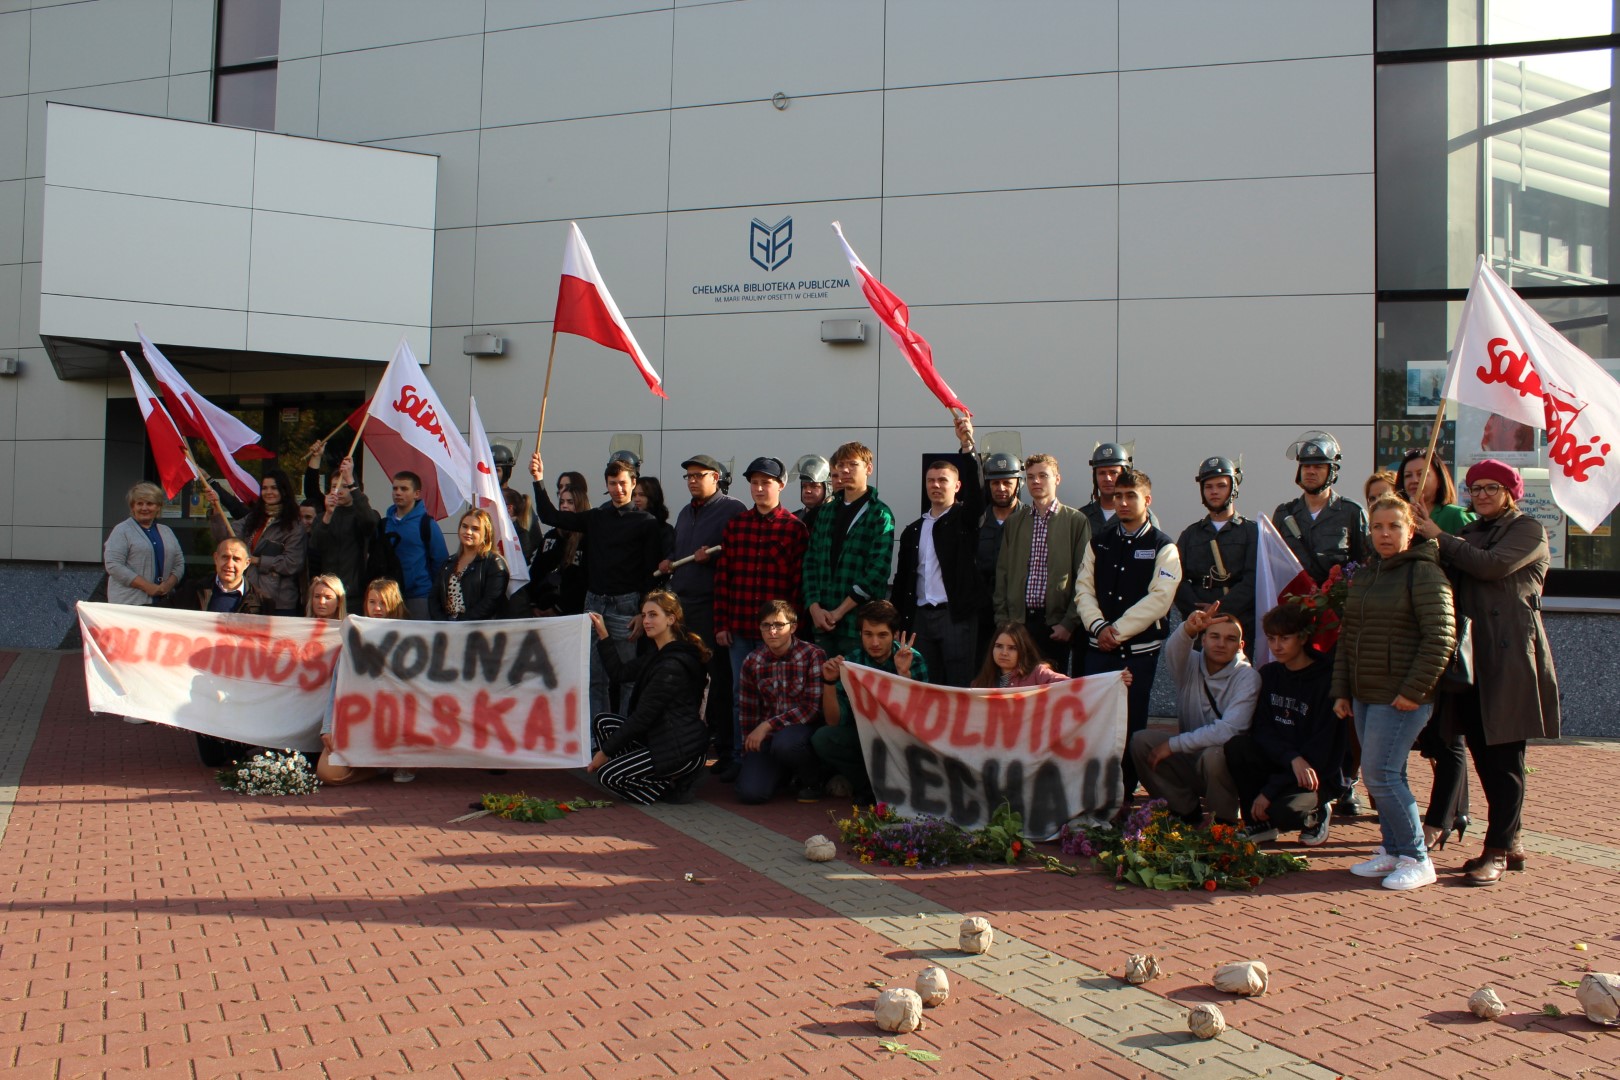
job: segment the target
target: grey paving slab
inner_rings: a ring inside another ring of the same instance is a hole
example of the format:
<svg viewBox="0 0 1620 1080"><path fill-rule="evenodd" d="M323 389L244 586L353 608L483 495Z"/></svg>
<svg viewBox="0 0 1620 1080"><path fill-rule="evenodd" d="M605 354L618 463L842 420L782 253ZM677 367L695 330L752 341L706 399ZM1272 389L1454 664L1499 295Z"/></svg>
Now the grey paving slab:
<svg viewBox="0 0 1620 1080"><path fill-rule="evenodd" d="M0 840L3 840L25 765L55 678L60 656L51 652L22 652L12 664L0 686Z"/></svg>

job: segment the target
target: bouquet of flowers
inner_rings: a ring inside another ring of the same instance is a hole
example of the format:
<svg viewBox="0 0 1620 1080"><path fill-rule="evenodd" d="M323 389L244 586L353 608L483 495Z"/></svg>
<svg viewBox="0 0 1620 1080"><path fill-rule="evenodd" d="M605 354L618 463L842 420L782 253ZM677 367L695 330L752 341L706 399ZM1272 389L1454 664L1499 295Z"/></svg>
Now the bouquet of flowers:
<svg viewBox="0 0 1620 1080"><path fill-rule="evenodd" d="M980 859L1016 863L1027 849L1022 837L1022 817L1004 802L995 810L987 827L971 832L943 819L926 815L908 819L900 816L885 802L862 808L853 806L850 818L833 819L841 838L863 863L899 867L934 867Z"/></svg>
<svg viewBox="0 0 1620 1080"><path fill-rule="evenodd" d="M238 761L219 771L215 776L223 789L249 795L305 795L314 793L321 785L310 762L302 753L288 749L283 751L267 750L255 755L247 762Z"/></svg>
<svg viewBox="0 0 1620 1080"><path fill-rule="evenodd" d="M543 822L557 820L575 811L608 807L614 804L608 800L579 799L563 802L544 798L530 797L523 793L511 794L486 794L480 799L484 810L495 816L508 820L527 822Z"/></svg>
<svg viewBox="0 0 1620 1080"><path fill-rule="evenodd" d="M1281 852L1260 852L1253 843L1242 838L1234 827L1217 824L1207 829L1195 827L1170 814L1164 800L1153 800L1133 810L1119 830L1109 827L1065 827L1059 837L1063 853L1091 859L1098 869L1111 873L1118 881L1161 890L1219 889L1252 890L1266 879L1307 867L1306 858Z"/></svg>
<svg viewBox="0 0 1620 1080"><path fill-rule="evenodd" d="M1348 562L1331 568L1325 581L1306 595L1290 594L1286 601L1305 608L1311 613L1313 620L1311 647L1324 654L1335 645L1351 582L1358 568L1358 563Z"/></svg>

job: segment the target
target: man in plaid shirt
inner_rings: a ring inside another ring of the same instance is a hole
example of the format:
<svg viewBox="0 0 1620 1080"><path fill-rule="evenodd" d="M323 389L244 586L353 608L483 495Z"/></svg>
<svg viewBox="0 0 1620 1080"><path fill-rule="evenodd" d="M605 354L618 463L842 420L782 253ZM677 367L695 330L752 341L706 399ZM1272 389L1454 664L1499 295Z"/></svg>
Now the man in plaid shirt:
<svg viewBox="0 0 1620 1080"><path fill-rule="evenodd" d="M722 532L714 577L714 621L716 645L728 649L733 686L738 685L744 660L762 644L759 627L759 612L766 601L783 600L796 612L801 593L802 566L809 532L799 519L779 504L787 473L783 462L773 457L756 458L745 471L754 507L731 518ZM740 703L734 699L732 715L734 757L729 766L740 764L743 756ZM735 771L730 767L718 771L719 779L735 779Z"/></svg>
<svg viewBox="0 0 1620 1080"><path fill-rule="evenodd" d="M887 598L894 544L894 518L889 508L879 500L870 480L875 471L872 451L857 441L841 445L832 459L833 482L839 496L824 506L816 517L804 563L804 597L816 634L816 642L830 655L843 655L859 645L859 633L854 612L869 601Z"/></svg>
<svg viewBox="0 0 1620 1080"><path fill-rule="evenodd" d="M827 655L818 647L794 636L798 616L791 602L775 598L760 606L756 632L763 634L763 644L746 655L737 684L737 698L742 726L748 733L743 744L745 751L735 789L738 799L747 805L767 802L785 782L791 780L803 803L820 799L822 770L810 737L822 723L821 671Z"/></svg>

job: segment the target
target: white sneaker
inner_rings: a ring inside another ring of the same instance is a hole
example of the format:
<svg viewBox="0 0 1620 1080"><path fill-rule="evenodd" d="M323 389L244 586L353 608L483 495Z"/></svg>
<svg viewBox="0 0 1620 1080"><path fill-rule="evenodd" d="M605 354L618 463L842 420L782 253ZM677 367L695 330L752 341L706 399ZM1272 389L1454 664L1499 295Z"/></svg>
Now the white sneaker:
<svg viewBox="0 0 1620 1080"><path fill-rule="evenodd" d="M1394 890L1410 890L1434 883L1437 877L1432 861L1428 859L1419 860L1405 856L1398 858L1398 864L1395 870L1383 878L1382 883L1383 887Z"/></svg>
<svg viewBox="0 0 1620 1080"><path fill-rule="evenodd" d="M1373 857L1350 868L1351 873L1364 877L1384 877L1397 869L1398 861L1397 857L1387 854L1382 846L1375 849Z"/></svg>
<svg viewBox="0 0 1620 1080"><path fill-rule="evenodd" d="M415 772L399 769L393 770L393 781L397 783L409 783L414 781L416 777Z"/></svg>

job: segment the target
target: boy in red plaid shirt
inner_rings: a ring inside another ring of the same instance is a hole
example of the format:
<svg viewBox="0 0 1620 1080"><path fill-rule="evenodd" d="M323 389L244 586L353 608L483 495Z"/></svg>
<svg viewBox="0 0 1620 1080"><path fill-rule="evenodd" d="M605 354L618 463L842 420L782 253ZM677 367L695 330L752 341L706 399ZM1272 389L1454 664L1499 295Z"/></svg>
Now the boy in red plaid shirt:
<svg viewBox="0 0 1620 1080"><path fill-rule="evenodd" d="M775 457L759 457L745 471L754 507L729 519L722 534L714 579L714 620L716 645L728 649L734 686L739 685L744 660L762 644L759 622L761 607L770 600L785 600L796 610L801 604L802 564L808 540L808 528L779 502L786 479L786 467ZM718 774L720 779L735 779L742 760L743 745L739 702L733 702L735 760Z"/></svg>

